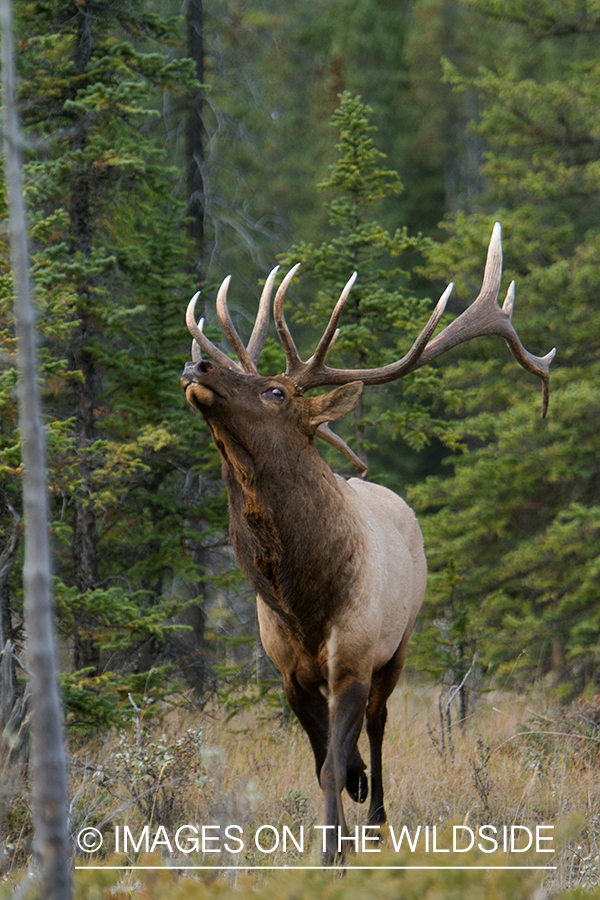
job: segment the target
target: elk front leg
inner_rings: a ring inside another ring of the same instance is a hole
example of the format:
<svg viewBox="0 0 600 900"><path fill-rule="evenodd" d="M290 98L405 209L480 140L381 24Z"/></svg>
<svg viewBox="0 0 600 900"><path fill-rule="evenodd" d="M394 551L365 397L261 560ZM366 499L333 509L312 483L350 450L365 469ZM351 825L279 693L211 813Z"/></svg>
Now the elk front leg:
<svg viewBox="0 0 600 900"><path fill-rule="evenodd" d="M329 866L344 855L338 851L338 827L343 835L347 835L347 828L344 816L341 794L346 783L349 771L356 762L356 755L360 759L356 746L363 722L368 695L368 685L361 682L351 681L338 688L332 688L332 696L330 708L330 732L328 752L321 773L320 782L324 795L326 833L325 852L325 864Z"/></svg>
<svg viewBox="0 0 600 900"><path fill-rule="evenodd" d="M329 730L329 709L327 701L316 683L309 691L300 685L294 672L284 677L284 689L287 701L300 722L310 741L314 756L317 779L320 779L321 770L327 754Z"/></svg>
<svg viewBox="0 0 600 900"><path fill-rule="evenodd" d="M321 769L326 758L329 735L329 707L327 701L316 684L312 690L308 690L300 685L294 673L293 674L284 678L284 690L289 704L309 738L314 756L317 779L320 780ZM348 761L345 786L348 793L355 802L364 803L368 793L368 781L365 772L366 766L356 745Z"/></svg>

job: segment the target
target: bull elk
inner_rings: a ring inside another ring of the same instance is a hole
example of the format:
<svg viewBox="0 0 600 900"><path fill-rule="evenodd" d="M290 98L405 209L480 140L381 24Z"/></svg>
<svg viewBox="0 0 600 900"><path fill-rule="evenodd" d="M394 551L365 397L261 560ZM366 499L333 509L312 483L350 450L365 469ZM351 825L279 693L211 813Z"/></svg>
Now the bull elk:
<svg viewBox="0 0 600 900"><path fill-rule="evenodd" d="M350 449L326 424L351 412L364 385L388 383L430 362L457 345L482 334L502 335L519 364L542 379L544 416L548 405L550 353L541 359L526 351L511 323L515 282L510 285L502 310L497 304L502 268L500 225L496 225L490 242L481 291L474 303L432 340L453 285L445 291L423 331L403 359L379 368L355 370L333 369L324 363L355 277L347 283L311 359L302 362L283 314L284 296L297 267L288 272L276 294L273 307L276 328L287 359L286 374L269 377L258 375L257 364L268 330L270 301L277 269L267 277L252 335L246 347L235 329L227 308L228 277L218 291L217 311L224 332L239 361L239 366L205 336L194 314L196 295L189 304L186 321L193 338L192 357L180 378L189 403L202 413L222 458L222 473L228 491L231 539L237 559L256 593L260 634L266 652L282 673L286 698L309 737L324 798L326 831L325 863L332 864L341 856L339 836L347 834L341 797L344 786L353 800L364 803L368 792L366 768L357 745L364 718L370 746L371 790L368 824L385 823L382 778L382 744L387 713L386 704L404 664L408 641L425 592L427 568L421 532L414 513L402 499L384 487L355 478L336 477L317 452L313 438L322 437L356 460ZM332 391L307 398L306 391L319 386L336 386Z"/></svg>

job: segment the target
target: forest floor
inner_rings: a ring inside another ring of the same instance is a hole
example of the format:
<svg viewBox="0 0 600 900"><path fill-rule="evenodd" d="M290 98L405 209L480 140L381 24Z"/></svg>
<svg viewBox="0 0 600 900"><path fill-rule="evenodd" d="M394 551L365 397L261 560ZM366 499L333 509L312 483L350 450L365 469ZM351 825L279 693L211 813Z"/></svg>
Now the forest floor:
<svg viewBox="0 0 600 900"><path fill-rule="evenodd" d="M349 834L359 834L359 855L349 854L349 868L361 866L393 867L404 876L402 897L429 895L420 881L427 876L434 895L432 878L442 877L446 885L449 870L436 867L476 867L465 873L458 869L450 876L471 879L456 884L457 896L478 896L477 884L486 879L486 896L555 896L573 887L591 889L600 883L600 766L597 698L561 710L542 694L481 693L465 723L442 731L437 690L405 684L392 697L384 747L384 777L388 823L381 830L382 843L368 839L374 834L365 829L368 803L359 806L343 795ZM76 866L173 866L190 889L192 876L207 885L233 888L251 876L255 896L256 884L283 877L264 867L320 866L322 802L307 738L295 721L282 722L259 706L226 723L220 709L177 709L139 729L71 741L69 748L71 776L71 826L74 838L90 852L77 851ZM76 896L134 896L141 883L146 884L144 897L163 897L145 883L149 870L106 870L102 875L108 894L90 890L91 881L100 874L75 870ZM4 827L11 862L4 880L14 886L23 873L30 838L23 809L27 798L15 792ZM346 873L344 895L363 870ZM102 834L103 848L92 851L97 834L83 831L92 827ZM250 876L235 868L217 870L213 867L254 867ZM504 879L490 895L490 878ZM365 735L360 738L363 757L368 760ZM533 867L499 871L504 866ZM404 829L402 845L394 849ZM184 866L206 867L191 871Z"/></svg>

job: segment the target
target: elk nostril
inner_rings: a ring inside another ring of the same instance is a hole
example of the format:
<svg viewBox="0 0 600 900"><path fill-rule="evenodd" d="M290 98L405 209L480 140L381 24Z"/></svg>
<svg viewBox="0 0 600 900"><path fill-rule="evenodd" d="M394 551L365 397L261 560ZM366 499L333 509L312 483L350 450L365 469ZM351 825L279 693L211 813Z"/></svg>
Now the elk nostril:
<svg viewBox="0 0 600 900"><path fill-rule="evenodd" d="M187 362L181 376L183 382L188 384L195 380L199 377L208 373L213 367L209 361L201 360L197 362Z"/></svg>

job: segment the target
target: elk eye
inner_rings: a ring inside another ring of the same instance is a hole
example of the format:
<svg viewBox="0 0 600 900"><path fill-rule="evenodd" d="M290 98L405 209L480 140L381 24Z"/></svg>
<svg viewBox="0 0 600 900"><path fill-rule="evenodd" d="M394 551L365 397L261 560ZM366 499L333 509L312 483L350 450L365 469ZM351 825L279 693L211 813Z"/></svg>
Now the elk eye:
<svg viewBox="0 0 600 900"><path fill-rule="evenodd" d="M279 402L283 401L285 398L285 393L279 387L273 387L264 392L264 396L270 399L273 399Z"/></svg>

